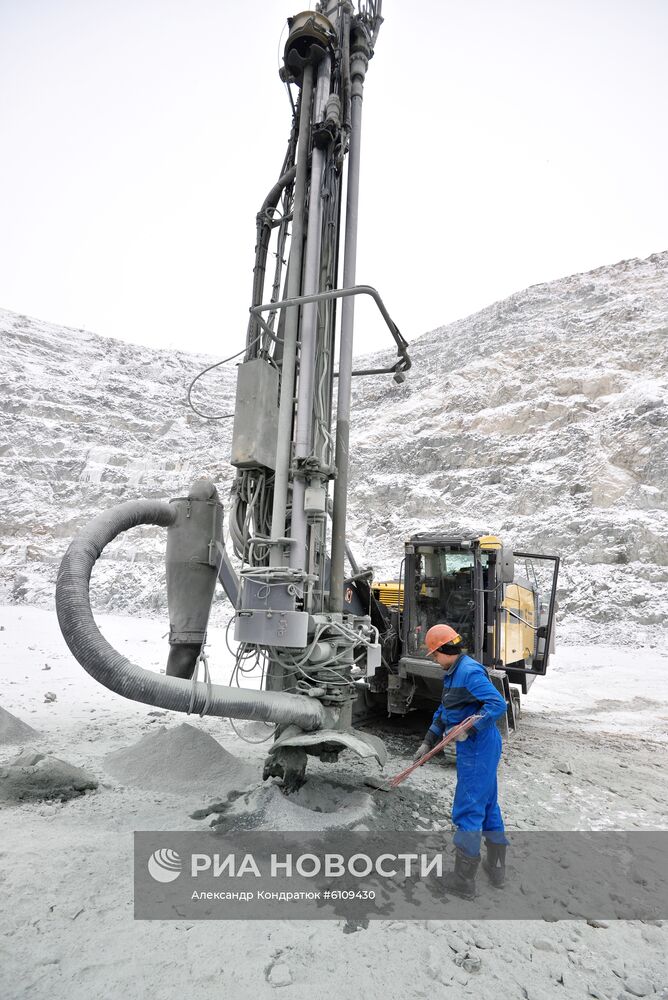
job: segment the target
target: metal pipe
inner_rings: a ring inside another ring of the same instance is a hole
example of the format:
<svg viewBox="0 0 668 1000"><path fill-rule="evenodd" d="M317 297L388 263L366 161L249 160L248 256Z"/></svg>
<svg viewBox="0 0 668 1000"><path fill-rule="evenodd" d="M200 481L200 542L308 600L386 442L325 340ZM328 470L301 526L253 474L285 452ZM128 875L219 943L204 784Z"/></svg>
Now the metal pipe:
<svg viewBox="0 0 668 1000"><path fill-rule="evenodd" d="M300 335L299 376L294 459L307 458L312 452L312 425L318 313L315 304L309 304L302 312ZM322 202L320 195L325 158L325 151L315 147L312 151L309 201L303 284L304 295L316 294L319 284L321 237ZM295 542L290 551L290 565L294 568L303 569L306 561L306 546L307 524L304 508L305 484L303 478L293 478L291 536ZM313 107L312 121L317 122L325 115L325 106L330 90L331 59L327 57L318 65L318 77ZM309 573L313 572L313 567L309 565Z"/></svg>
<svg viewBox="0 0 668 1000"><path fill-rule="evenodd" d="M345 552L352 571L355 576L359 575L361 571L360 566L356 559L354 554L348 542L346 540ZM331 521L333 505L331 498L328 498L327 505L327 513Z"/></svg>
<svg viewBox="0 0 668 1000"><path fill-rule="evenodd" d="M482 662L483 648L483 642L485 634L484 619L484 588L483 571L478 548L476 550L473 574L474 602L474 657L477 661Z"/></svg>
<svg viewBox="0 0 668 1000"><path fill-rule="evenodd" d="M406 372L411 366L411 361L407 353L408 343L402 335L394 322L377 290L373 286L365 285L357 285L347 288L333 289L309 295L304 295L293 298L285 298L279 301L266 303L251 307L250 312L259 317L261 313L273 310L284 310L291 306L326 301L330 299L346 298L364 294L372 297L376 303L397 345L397 352L401 359L401 368L395 366L387 371L401 370ZM267 332L272 332L267 326Z"/></svg>
<svg viewBox="0 0 668 1000"><path fill-rule="evenodd" d="M254 270L252 297L253 306L261 302L264 286L266 270L266 262L272 229L274 225L273 212L283 191L290 184L294 181L297 166L292 166L282 175L267 195L257 216L256 259ZM255 345L249 349L255 357L259 353L256 344L257 332L257 321L251 324L248 335L248 345Z"/></svg>
<svg viewBox="0 0 668 1000"><path fill-rule="evenodd" d="M274 542L285 535L287 502L291 456L297 341L299 320L299 308L289 308L286 314L281 379L281 390L278 423L278 436L271 525L271 537ZM301 285L304 231L304 221L308 152L311 127L311 104L313 89L313 66L310 62L304 67L300 105L300 116L294 198L294 214L288 275L288 299L298 297ZM283 545L274 544L271 549L270 566L281 566L284 562Z"/></svg>
<svg viewBox="0 0 668 1000"><path fill-rule="evenodd" d="M343 613L344 571L349 455L349 446L354 313L354 297L350 296L343 299L340 342L335 461L337 475L334 484L334 501L332 523L331 567L329 604L331 613ZM351 126L348 169L343 276L343 288L355 286L356 269L362 109L364 79L369 55L359 51L352 54L351 63L352 94Z"/></svg>
<svg viewBox="0 0 668 1000"><path fill-rule="evenodd" d="M360 574L360 567L356 560L353 552L348 543L346 541L345 552L354 575L357 576Z"/></svg>

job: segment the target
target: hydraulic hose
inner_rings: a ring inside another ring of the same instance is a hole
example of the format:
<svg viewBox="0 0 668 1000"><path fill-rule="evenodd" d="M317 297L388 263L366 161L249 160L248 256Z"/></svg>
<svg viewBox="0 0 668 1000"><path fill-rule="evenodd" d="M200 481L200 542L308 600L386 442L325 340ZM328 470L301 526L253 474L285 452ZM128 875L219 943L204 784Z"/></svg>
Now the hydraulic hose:
<svg viewBox="0 0 668 1000"><path fill-rule="evenodd" d="M132 500L113 507L94 518L72 541L60 565L56 589L56 607L59 624L70 651L87 672L102 685L125 698L168 710L275 723L279 725L294 724L309 732L325 726L325 710L317 700L290 693L248 690L207 684L154 673L134 664L118 652L104 639L95 622L90 605L89 586L93 567L106 545L122 532L143 523L167 527L175 521L176 509L168 503L149 500Z"/></svg>

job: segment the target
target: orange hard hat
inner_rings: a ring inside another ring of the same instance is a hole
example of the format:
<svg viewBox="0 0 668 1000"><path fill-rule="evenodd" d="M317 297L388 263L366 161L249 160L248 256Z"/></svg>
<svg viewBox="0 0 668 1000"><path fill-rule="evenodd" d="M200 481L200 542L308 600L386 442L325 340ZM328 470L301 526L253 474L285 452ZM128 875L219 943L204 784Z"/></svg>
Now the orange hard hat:
<svg viewBox="0 0 668 1000"><path fill-rule="evenodd" d="M425 645L429 653L433 653L442 646L447 644L455 646L461 644L462 638L453 628L446 624L436 624L427 631L425 638Z"/></svg>

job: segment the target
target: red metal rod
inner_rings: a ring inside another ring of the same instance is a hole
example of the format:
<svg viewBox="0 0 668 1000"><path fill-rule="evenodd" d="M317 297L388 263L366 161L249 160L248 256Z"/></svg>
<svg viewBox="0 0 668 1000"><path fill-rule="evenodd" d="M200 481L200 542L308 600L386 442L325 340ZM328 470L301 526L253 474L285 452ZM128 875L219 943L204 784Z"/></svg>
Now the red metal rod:
<svg viewBox="0 0 668 1000"><path fill-rule="evenodd" d="M472 715L464 720L459 724L450 729L447 735L434 747L426 754L410 766L393 777L389 782L390 787L394 788L404 781L407 777L450 743L461 733L466 731L473 726L475 722L482 718L482 715Z"/></svg>

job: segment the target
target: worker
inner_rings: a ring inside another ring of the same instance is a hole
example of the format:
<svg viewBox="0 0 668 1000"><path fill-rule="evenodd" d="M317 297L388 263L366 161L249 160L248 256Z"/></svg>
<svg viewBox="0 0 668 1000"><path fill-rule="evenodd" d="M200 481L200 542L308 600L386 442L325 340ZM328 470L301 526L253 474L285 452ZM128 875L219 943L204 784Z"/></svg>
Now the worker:
<svg viewBox="0 0 668 1000"><path fill-rule="evenodd" d="M442 700L422 744L413 759L420 759L441 740L445 732L472 715L482 716L469 729L456 737L456 757L457 781L451 815L456 831L454 838L456 851L454 871L445 876L446 887L455 894L467 899L475 897L475 878L480 860L480 835L484 832L486 844L486 859L482 864L493 886L502 887L505 880L505 860L507 840L497 797L497 767L501 756L502 742L495 721L507 710L506 701L493 685L484 666L463 652L462 637L448 624L436 624L428 630L424 640L428 654L444 671Z"/></svg>

